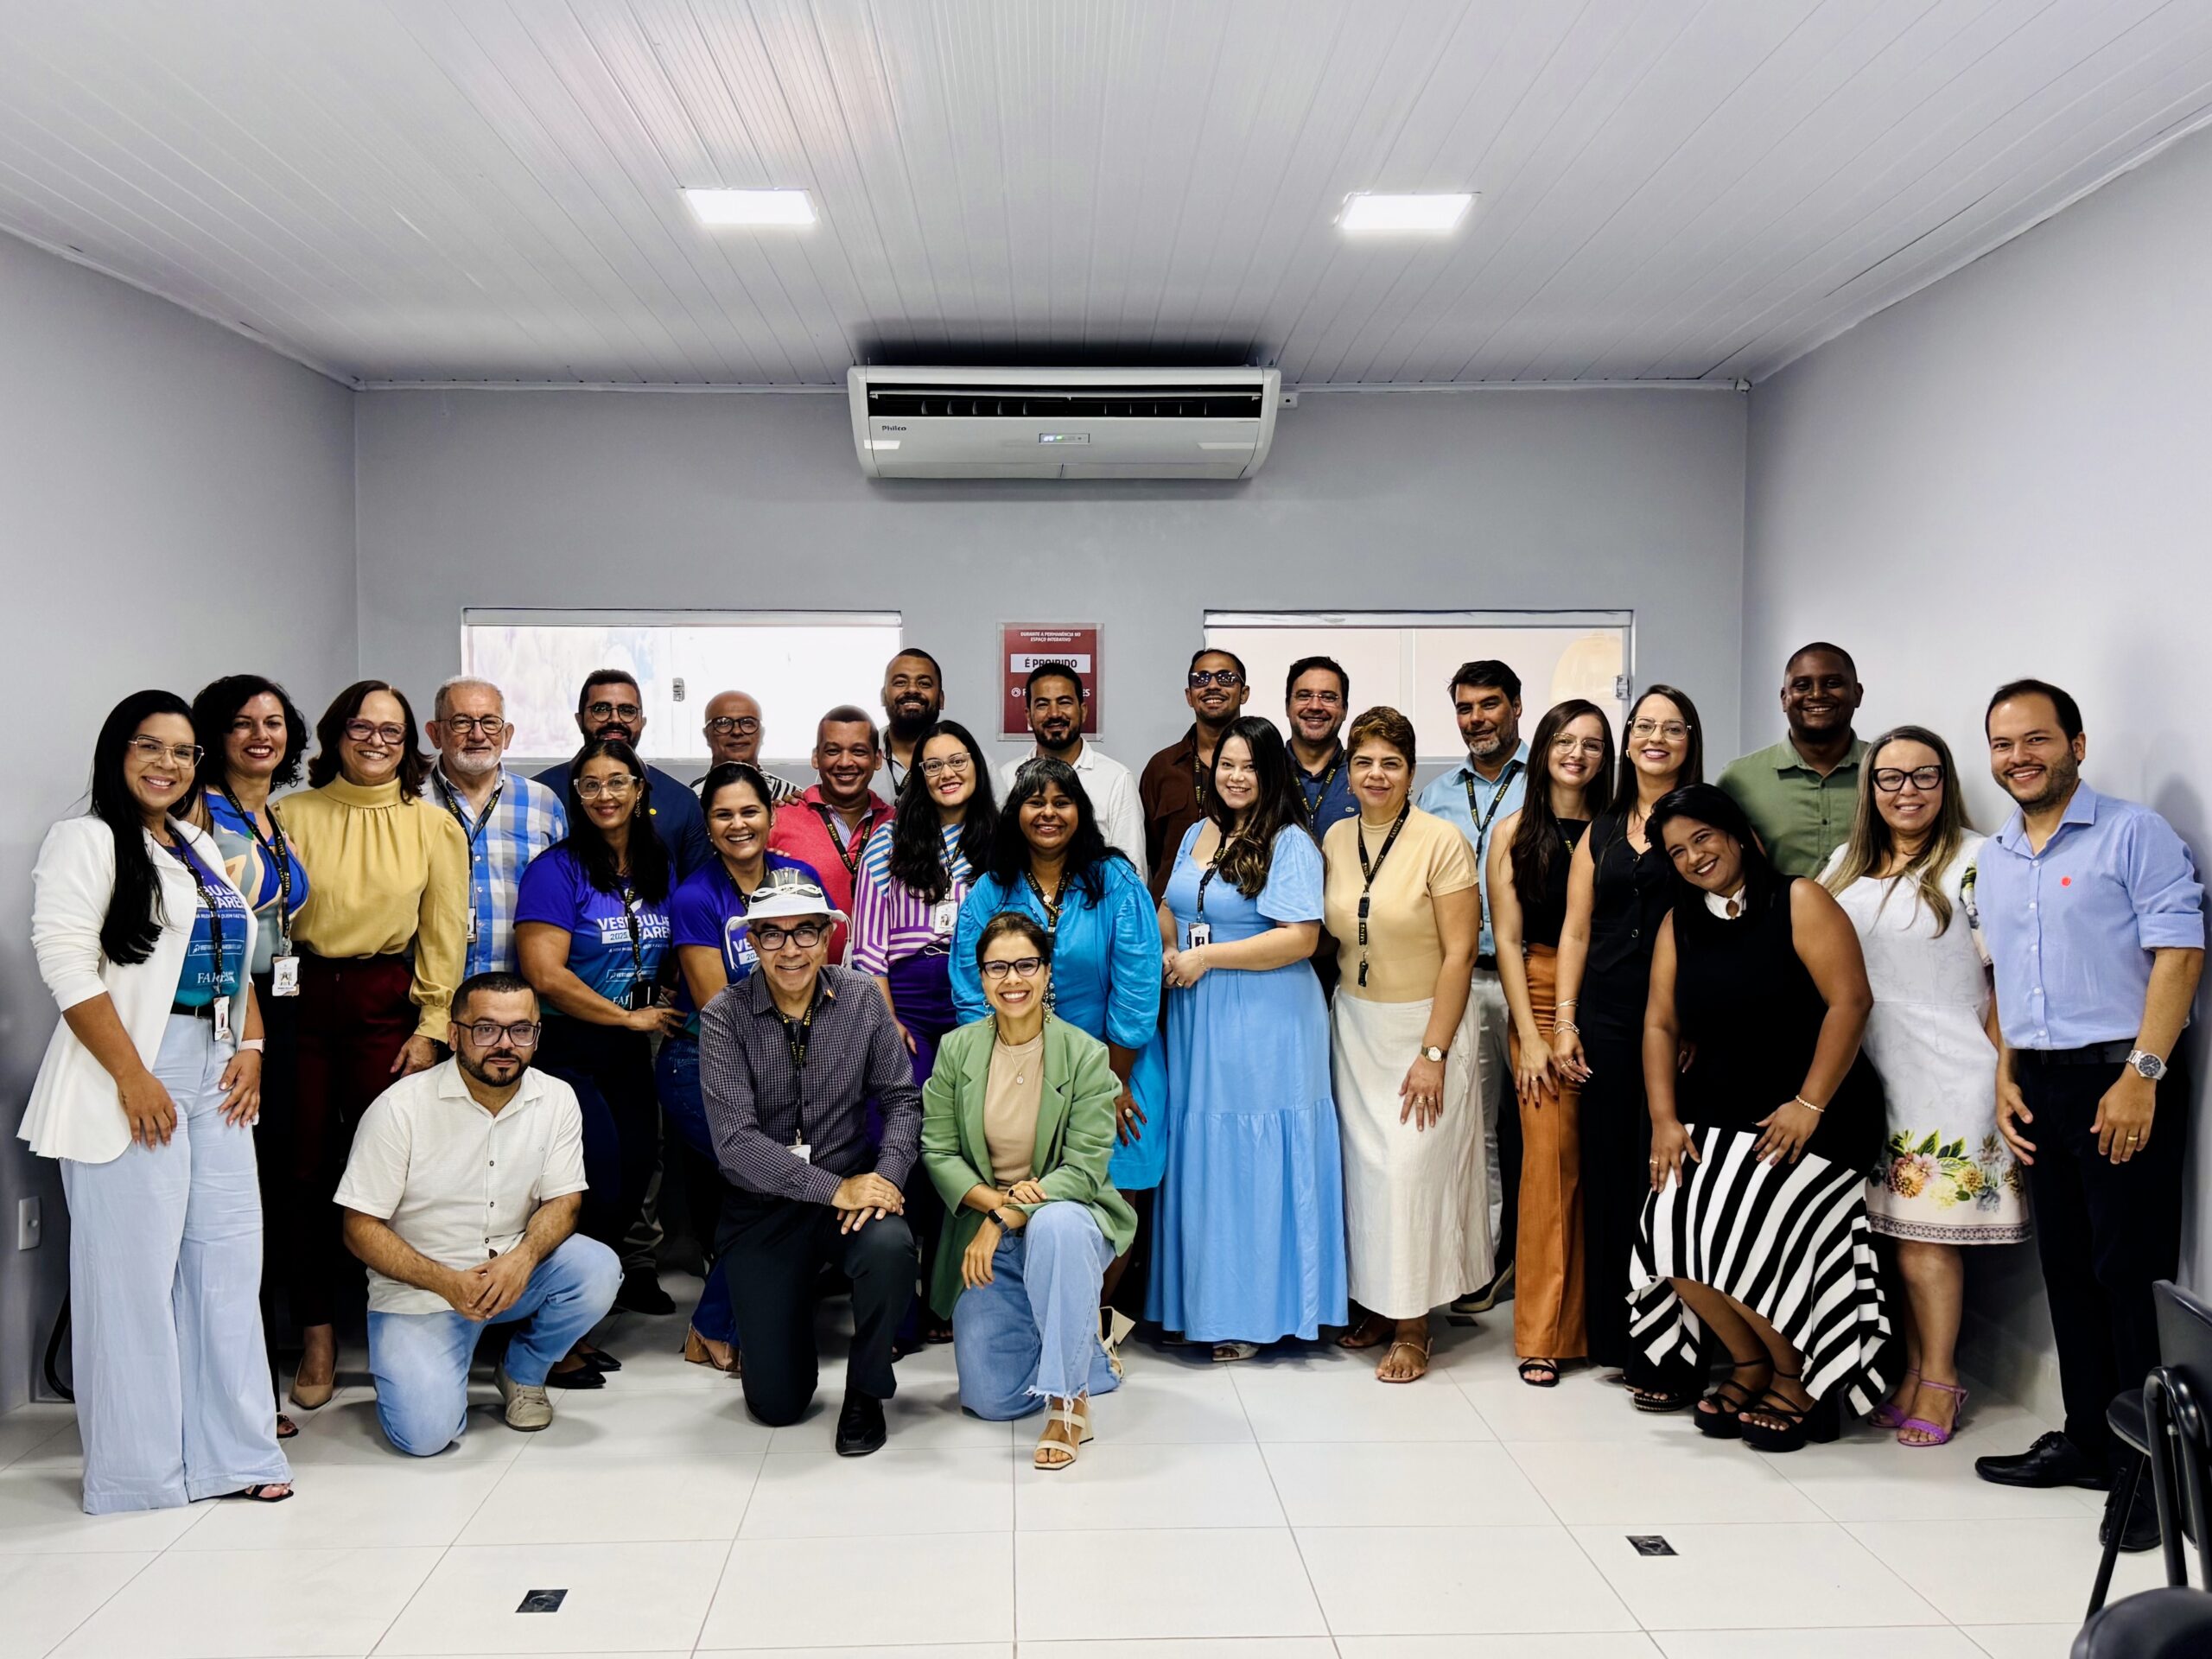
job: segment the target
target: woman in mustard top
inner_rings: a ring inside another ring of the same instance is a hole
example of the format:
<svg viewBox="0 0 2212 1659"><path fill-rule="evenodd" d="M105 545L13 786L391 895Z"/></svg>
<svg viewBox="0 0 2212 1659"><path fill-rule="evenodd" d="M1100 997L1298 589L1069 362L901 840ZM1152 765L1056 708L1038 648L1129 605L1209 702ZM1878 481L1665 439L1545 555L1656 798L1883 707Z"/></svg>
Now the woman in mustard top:
<svg viewBox="0 0 2212 1659"><path fill-rule="evenodd" d="M308 1410L327 1403L335 1386L334 1298L345 1259L332 1197L346 1163L354 1126L368 1106L396 1077L429 1067L448 1030L449 1001L464 964L470 906L467 843L454 820L421 797L429 766L407 699L387 683L365 679L339 694L317 724L318 752L309 766L309 789L283 799L278 810L291 845L308 873L310 897L294 923L297 999L293 1178L301 1207L297 1234L289 1243L291 1311L302 1332L304 1353L289 1398ZM284 969L274 969L276 994L283 995Z"/></svg>

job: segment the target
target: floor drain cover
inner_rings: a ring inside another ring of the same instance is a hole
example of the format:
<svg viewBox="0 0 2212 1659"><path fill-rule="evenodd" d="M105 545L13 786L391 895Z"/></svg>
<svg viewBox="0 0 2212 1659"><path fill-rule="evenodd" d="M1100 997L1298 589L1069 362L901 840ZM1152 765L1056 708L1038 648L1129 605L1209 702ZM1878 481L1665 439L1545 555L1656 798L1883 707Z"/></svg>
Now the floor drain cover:
<svg viewBox="0 0 2212 1659"><path fill-rule="evenodd" d="M1649 1557L1675 1556L1677 1553L1662 1535L1628 1535L1628 1541L1639 1555Z"/></svg>
<svg viewBox="0 0 2212 1659"><path fill-rule="evenodd" d="M516 1611L519 1613L550 1613L559 1611L568 1591L564 1588L529 1590Z"/></svg>

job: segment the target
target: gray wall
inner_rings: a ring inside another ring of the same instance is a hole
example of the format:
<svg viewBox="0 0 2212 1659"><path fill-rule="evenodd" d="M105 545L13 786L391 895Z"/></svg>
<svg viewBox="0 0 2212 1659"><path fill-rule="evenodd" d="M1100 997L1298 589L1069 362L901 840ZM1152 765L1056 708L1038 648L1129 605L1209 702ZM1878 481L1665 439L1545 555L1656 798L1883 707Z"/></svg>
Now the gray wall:
<svg viewBox="0 0 2212 1659"><path fill-rule="evenodd" d="M1807 638L1831 636L1856 652L1869 693L1865 730L1909 719L1935 726L1952 740L1981 826L1995 829L2005 810L1987 772L1980 726L1987 692L2009 677L2031 673L2065 684L2082 702L2090 747L2084 775L2101 790L2150 802L2165 812L2203 860L2212 850L2212 729L2206 725L2202 633L2212 593L2206 528L2212 521L2212 137L2196 137L1945 282L1874 318L1756 389L1751 402L1745 626L1745 731L1758 741L1779 725L1774 699L1784 654ZM2056 1408L2047 1322L2031 1249L1974 1255L1980 1275L1969 1363ZM2187 1236L2196 1282L2212 1262L2212 1217L2200 1204ZM2199 1040L2199 1108L2210 1065ZM2202 1192L2200 1138L2190 1191Z"/></svg>
<svg viewBox="0 0 2212 1659"><path fill-rule="evenodd" d="M143 685L167 686L187 696L213 675L248 665L283 680L302 702L316 703L352 676L355 649L352 395L343 388L170 305L0 235L0 502L5 502L3 569L18 700L0 804L0 1411L25 1399L67 1281L67 1228L53 1166L31 1157L14 1135L21 1108L56 1018L29 949L29 868L48 823L80 809L93 735L116 698ZM17 1200L35 1192L43 1198L46 1240L29 1255L14 1250Z"/></svg>
<svg viewBox="0 0 2212 1659"><path fill-rule="evenodd" d="M1709 696L1719 753L1734 741L1745 398L1656 390L1457 396L1313 396L1284 416L1270 461L1249 485L870 484L857 469L842 397L470 391L363 393L358 409L362 663L423 692L456 668L462 606L887 607L904 611L907 636L941 657L955 715L995 706L997 626L1005 620L1099 622L1107 683L1103 749L1135 765L1188 723L1179 688L1207 607L1632 607L1640 668Z"/></svg>

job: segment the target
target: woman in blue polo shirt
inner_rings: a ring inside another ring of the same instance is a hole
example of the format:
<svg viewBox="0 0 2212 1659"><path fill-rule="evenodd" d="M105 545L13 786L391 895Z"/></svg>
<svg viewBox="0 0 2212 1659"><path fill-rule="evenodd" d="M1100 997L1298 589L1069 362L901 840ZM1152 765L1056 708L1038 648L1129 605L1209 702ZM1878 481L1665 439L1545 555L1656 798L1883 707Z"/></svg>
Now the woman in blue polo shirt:
<svg viewBox="0 0 2212 1659"><path fill-rule="evenodd" d="M628 743L597 739L584 745L569 777L569 836L533 860L519 882L515 934L521 969L538 993L545 1014L537 1063L574 1086L582 1112L588 1175L592 1182L578 1225L580 1232L616 1249L639 1211L658 1157L659 1124L650 1039L679 1032L684 1016L658 995L661 969L670 941L671 871L667 852L650 827L650 787L643 764ZM596 1368L556 1367L550 1380L556 1386L595 1386Z"/></svg>
<svg viewBox="0 0 2212 1659"><path fill-rule="evenodd" d="M714 858L680 884L671 901L671 940L677 961L677 1007L685 1020L682 1032L663 1043L655 1071L659 1098L670 1127L683 1143L693 1231L710 1268L686 1335L685 1358L728 1373L737 1370L735 1325L724 1279L712 1256L722 1179L706 1119L699 1082L697 1011L725 986L747 978L758 961L745 920L751 899L772 870L791 870L819 886L819 876L809 863L767 850L775 814L772 789L760 772L748 763L734 762L715 766L701 783L701 799Z"/></svg>

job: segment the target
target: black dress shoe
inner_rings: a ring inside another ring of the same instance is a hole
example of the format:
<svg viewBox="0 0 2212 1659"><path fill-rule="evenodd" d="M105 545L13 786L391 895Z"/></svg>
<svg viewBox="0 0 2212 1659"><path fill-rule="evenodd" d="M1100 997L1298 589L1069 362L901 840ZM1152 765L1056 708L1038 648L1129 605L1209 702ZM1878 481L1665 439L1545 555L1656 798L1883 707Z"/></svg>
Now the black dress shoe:
<svg viewBox="0 0 2212 1659"><path fill-rule="evenodd" d="M2152 1484L2146 1472L2137 1483L2132 1503L2123 1522L2119 1548L2122 1553L2139 1553L2157 1548L2162 1538ZM2121 1490L2115 1486L2108 1497L2100 1527L2099 1538L2100 1544L2109 1544Z"/></svg>
<svg viewBox="0 0 2212 1659"><path fill-rule="evenodd" d="M646 1269L636 1268L625 1273L615 1299L615 1306L626 1311L650 1315L665 1315L675 1312L675 1302L659 1284L657 1274Z"/></svg>
<svg viewBox="0 0 2212 1659"><path fill-rule="evenodd" d="M2103 1462L2089 1459L2063 1433L2048 1432L2037 1438L2028 1451L2021 1454L1980 1457L1975 1461L1975 1472L1984 1480L2006 1485L2033 1488L2071 1486L2105 1491L2109 1485L2109 1472Z"/></svg>
<svg viewBox="0 0 2212 1659"><path fill-rule="evenodd" d="M847 1395L840 1412L836 1435L836 1451L839 1456L850 1457L866 1456L881 1448L887 1440L887 1431L881 1402L854 1392Z"/></svg>

